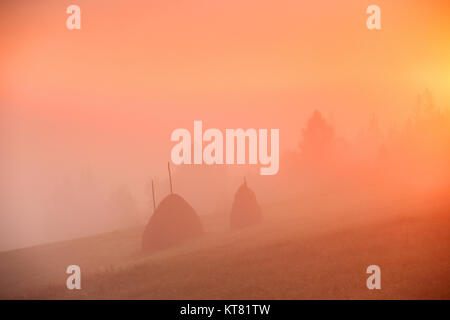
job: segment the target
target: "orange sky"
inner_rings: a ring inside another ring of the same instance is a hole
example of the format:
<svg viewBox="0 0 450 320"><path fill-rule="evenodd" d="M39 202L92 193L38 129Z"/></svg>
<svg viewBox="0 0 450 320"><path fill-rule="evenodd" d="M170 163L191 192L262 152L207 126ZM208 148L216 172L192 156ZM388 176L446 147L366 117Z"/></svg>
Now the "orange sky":
<svg viewBox="0 0 450 320"><path fill-rule="evenodd" d="M11 181L20 181L20 177L45 175L57 168L69 170L86 164L133 176L145 171L155 175L154 167L166 162L169 155L170 133L179 126L191 129L193 120L203 120L205 127L228 128L245 127L280 128L280 148L295 147L307 118L315 108L321 110L333 123L340 135L351 136L363 128L374 111L386 126L403 121L414 105L417 93L428 87L432 90L439 105L448 108L450 103L450 2L409 0L393 1L300 1L296 0L256 1L179 0L175 1L106 1L77 0L11 1L0 3L0 32L2 43L0 70L2 124ZM366 7L374 3L381 7L382 31L369 31L366 27ZM71 4L80 5L82 13L82 30L66 30L66 7Z"/></svg>
<svg viewBox="0 0 450 320"><path fill-rule="evenodd" d="M297 142L299 130L313 109L317 108L333 121L343 135L354 133L364 124L373 112L386 119L386 127L394 119L403 119L414 103L417 93L428 87L432 90L438 102L448 107L450 99L450 6L447 1L377 1L382 13L382 31L368 31L365 25L366 7L374 1L307 1L137 1L132 7L128 1L81 1L16 1L2 4L2 86L3 106L10 115L8 122L18 130L16 121L45 134L89 139L104 134L106 143L119 140L127 134L135 141L142 138L152 144L166 146L171 131L178 126L192 126L192 120L199 119L214 127L233 127L237 126L274 127L282 129L281 147L291 147ZM78 4L82 11L82 31L70 31L65 28L65 8L72 3ZM129 145L131 140L125 137L124 145ZM60 127L51 131L56 122Z"/></svg>
<svg viewBox="0 0 450 320"><path fill-rule="evenodd" d="M317 100L332 105L335 97L341 95L358 100L349 106L335 106L337 112L344 113L360 107L361 100L377 109L390 109L388 98L395 99L404 96L407 89L413 94L427 85L438 95L448 92L450 68L450 25L448 1L376 1L382 12L382 31L368 31L365 26L365 8L374 1L348 1L341 3L326 1L227 1L138 1L132 6L126 1L80 1L16 1L4 5L2 37L6 50L2 50L4 63L2 73L8 98L17 103L23 102L25 95L34 99L49 98L59 104L59 99L66 100L76 96L76 103L85 105L100 97L108 109L114 108L108 100L130 99L129 109L142 102L148 111L155 112L154 102L171 104L177 112L188 112L213 108L211 101L219 108L243 110L240 103L248 103L244 109L253 112L260 109L268 97L292 101L297 109L308 108ZM74 2L82 8L82 31L70 31L65 28L65 8ZM281 100L278 107L284 109L285 101ZM286 111L297 112L290 106Z"/></svg>
<svg viewBox="0 0 450 320"><path fill-rule="evenodd" d="M374 111L383 120L385 126L404 120L415 102L416 94L429 87L441 107L448 107L450 98L450 6L448 1L375 1L381 7L382 31L367 31L365 9L372 1L233 1L135 1L132 7L128 1L20 1L2 2L1 18L2 28L1 89L5 123L13 145L18 146L22 140L26 149L31 149L27 139L32 137L36 148L41 144L54 148L55 143L64 150L72 140L91 150L131 148L141 151L143 145L149 145L164 159L169 146L170 132L181 125L190 128L194 119L203 120L206 126L222 128L246 127L281 128L281 148L296 146L300 130L313 110L318 108L332 121L342 136L353 134L363 127ZM70 31L65 28L66 6L77 3L82 9L82 30Z"/></svg>

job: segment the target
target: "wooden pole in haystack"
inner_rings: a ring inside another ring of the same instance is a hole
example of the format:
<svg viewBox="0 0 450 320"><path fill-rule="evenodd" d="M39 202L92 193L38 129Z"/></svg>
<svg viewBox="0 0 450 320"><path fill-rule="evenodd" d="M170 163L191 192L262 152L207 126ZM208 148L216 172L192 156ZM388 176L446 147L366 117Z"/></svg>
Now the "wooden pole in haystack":
<svg viewBox="0 0 450 320"><path fill-rule="evenodd" d="M168 162L168 171L169 175L170 189L171 194L173 194L172 180L171 177L170 162Z"/></svg>
<svg viewBox="0 0 450 320"><path fill-rule="evenodd" d="M153 200L154 210L156 210L156 206L155 195L154 186L154 182L152 178L152 194Z"/></svg>

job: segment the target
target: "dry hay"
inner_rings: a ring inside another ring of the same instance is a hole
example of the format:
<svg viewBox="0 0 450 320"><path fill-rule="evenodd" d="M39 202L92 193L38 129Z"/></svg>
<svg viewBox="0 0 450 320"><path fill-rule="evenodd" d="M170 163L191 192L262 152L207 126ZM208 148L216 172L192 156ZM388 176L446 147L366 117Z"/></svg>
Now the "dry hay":
<svg viewBox="0 0 450 320"><path fill-rule="evenodd" d="M156 209L144 231L142 242L143 249L147 251L155 250L164 248L179 244L188 239L197 237L203 234L203 228L200 220L195 210L179 195L175 194L171 194L164 198Z"/></svg>
<svg viewBox="0 0 450 320"><path fill-rule="evenodd" d="M257 224L261 222L262 218L262 213L261 208L258 203L256 197L255 193L247 185L245 181L239 188L236 192L231 212L230 219L231 228L240 228L249 226Z"/></svg>

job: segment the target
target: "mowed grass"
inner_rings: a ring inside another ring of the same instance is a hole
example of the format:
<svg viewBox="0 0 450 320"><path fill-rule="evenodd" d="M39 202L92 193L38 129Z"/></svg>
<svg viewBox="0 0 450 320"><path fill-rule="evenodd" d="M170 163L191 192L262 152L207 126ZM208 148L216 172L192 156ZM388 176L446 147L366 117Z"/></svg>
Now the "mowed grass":
<svg viewBox="0 0 450 320"><path fill-rule="evenodd" d="M228 230L228 218L225 214L203 217L206 235L181 246L146 255L139 250L143 227L139 227L81 239L13 251L0 254L0 297L16 299L165 299L419 299L450 298L450 219L448 201L419 203L406 205L377 206L375 201L370 204L326 198L328 205L315 206L316 201L286 201L264 207L265 222L258 226L236 231ZM65 269L70 264L80 265L82 272L82 290L67 291ZM381 290L368 290L366 286L366 268L373 264L381 266Z"/></svg>

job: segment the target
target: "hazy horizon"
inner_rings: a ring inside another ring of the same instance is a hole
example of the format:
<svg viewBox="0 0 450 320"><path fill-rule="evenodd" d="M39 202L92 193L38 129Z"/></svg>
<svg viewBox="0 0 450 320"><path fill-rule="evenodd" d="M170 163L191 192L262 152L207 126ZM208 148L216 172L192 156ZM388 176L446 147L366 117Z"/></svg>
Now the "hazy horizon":
<svg viewBox="0 0 450 320"><path fill-rule="evenodd" d="M345 3L282 1L247 1L243 3L188 1L167 2L139 1L130 6L128 1L76 1L82 9L82 30L70 31L65 28L66 8L71 1L25 1L3 2L0 6L1 34L4 46L1 54L1 123L4 155L2 185L5 209L0 214L0 250L4 250L113 230L122 224L120 219L108 221L108 205L116 190L126 185L140 213L124 224L144 223L151 213L144 184L153 178L157 181L157 199L168 193L166 166L171 148L170 133L177 128L192 130L193 120L202 120L206 128L280 128L280 157L289 152L298 152L303 130L314 111L318 110L332 127L342 152L360 159L358 163L366 163L376 158L374 150L387 142L394 144L395 132L402 131L415 114L418 103L417 96L429 88L436 109L447 115L450 109L450 25L448 1L376 1L382 9L382 30L373 32L365 27L367 1L349 1ZM214 201L227 208L246 168L228 168L229 180L221 186L205 176L205 185L193 190L189 186L193 176L174 177L175 190L186 196L202 215L216 212ZM92 199L76 190L65 199L60 192L84 188L83 179L92 181L98 195ZM363 141L375 118L381 136L367 143ZM268 195L272 179L254 179L255 188ZM71 196L72 206L63 214L60 209ZM280 172L286 168L285 156L280 164ZM277 201L275 197L263 197L267 203ZM445 150L434 157L444 160Z"/></svg>

